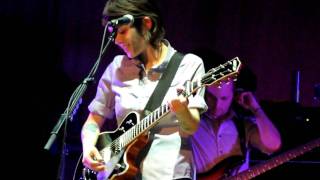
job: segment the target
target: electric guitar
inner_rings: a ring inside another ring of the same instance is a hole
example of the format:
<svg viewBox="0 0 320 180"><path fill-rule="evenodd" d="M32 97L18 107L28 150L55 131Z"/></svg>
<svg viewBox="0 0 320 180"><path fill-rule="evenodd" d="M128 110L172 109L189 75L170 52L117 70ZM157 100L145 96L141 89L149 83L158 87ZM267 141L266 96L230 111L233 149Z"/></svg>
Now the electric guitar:
<svg viewBox="0 0 320 180"><path fill-rule="evenodd" d="M169 105L165 104L159 107L142 119L140 120L139 114L136 112L132 112L128 114L115 131L104 132L100 133L97 141L96 146L106 163L106 171L94 172L87 168L83 168L81 178L87 180L96 179L100 180L113 179L131 179L137 174L138 170L135 160L140 151L148 143L148 137L147 133L149 129L157 125L161 118L170 112ZM194 82L185 82L185 89L182 93L186 98L194 94L199 88L216 83L220 83L229 79L234 79L239 72L241 65L241 61L236 57L223 64L211 69L198 80ZM77 172L80 163L78 163L76 170Z"/></svg>
<svg viewBox="0 0 320 180"><path fill-rule="evenodd" d="M318 147L320 147L320 138L316 138L318 139L313 140L306 144L300 146L294 149L288 151L272 158L263 163L259 164L256 165L234 176L223 179L226 180L236 180L251 179L255 177L284 163L314 149Z"/></svg>

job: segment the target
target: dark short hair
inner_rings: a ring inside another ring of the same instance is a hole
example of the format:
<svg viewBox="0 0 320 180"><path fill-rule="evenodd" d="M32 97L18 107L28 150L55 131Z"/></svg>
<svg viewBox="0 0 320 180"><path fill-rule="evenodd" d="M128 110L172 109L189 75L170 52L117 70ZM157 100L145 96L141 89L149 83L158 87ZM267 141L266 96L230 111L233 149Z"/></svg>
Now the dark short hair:
<svg viewBox="0 0 320 180"><path fill-rule="evenodd" d="M153 22L153 26L150 32L151 34L150 42L151 44L154 48L158 48L160 45L160 43L163 39L165 34L165 30L163 26L163 22L161 16L160 11L156 3L156 0L108 0L105 6L103 11L103 15L104 19L112 19L123 16L123 15L130 14L135 17L134 23L135 21L134 25L140 34L142 35L142 28L141 24L142 22L142 18L146 16L151 18L152 22Z"/></svg>

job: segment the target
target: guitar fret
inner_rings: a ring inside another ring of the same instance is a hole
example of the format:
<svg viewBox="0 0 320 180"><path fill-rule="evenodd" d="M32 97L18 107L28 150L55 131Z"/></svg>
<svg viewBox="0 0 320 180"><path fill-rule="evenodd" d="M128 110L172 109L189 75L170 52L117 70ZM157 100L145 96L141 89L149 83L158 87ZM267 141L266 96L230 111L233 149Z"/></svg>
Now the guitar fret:
<svg viewBox="0 0 320 180"><path fill-rule="evenodd" d="M121 142L121 138L122 140L121 136L118 142L119 148L120 149L122 149Z"/></svg>
<svg viewBox="0 0 320 180"><path fill-rule="evenodd" d="M126 143L126 137L124 135L124 138L122 140L122 147L125 147ZM128 135L127 132L126 135Z"/></svg>
<svg viewBox="0 0 320 180"><path fill-rule="evenodd" d="M146 121L145 119L142 123L141 121L141 125L142 129L146 129L144 128L144 124Z"/></svg>
<svg viewBox="0 0 320 180"><path fill-rule="evenodd" d="M145 117L141 122L141 132L145 129L144 126L145 122L148 121L149 115Z"/></svg>
<svg viewBox="0 0 320 180"><path fill-rule="evenodd" d="M127 143L127 137L129 133L125 133L125 134L122 139L122 147L124 147Z"/></svg>
<svg viewBox="0 0 320 180"><path fill-rule="evenodd" d="M117 147L117 138L116 140L112 142L110 146L112 151L112 152L116 152L117 148L116 145Z"/></svg>
<svg viewBox="0 0 320 180"><path fill-rule="evenodd" d="M156 112L153 112L153 117L151 123L152 121L153 123L156 118Z"/></svg>
<svg viewBox="0 0 320 180"><path fill-rule="evenodd" d="M123 147L123 137L120 137L119 141L120 139L119 144L119 148L122 149Z"/></svg>
<svg viewBox="0 0 320 180"><path fill-rule="evenodd" d="M131 127L129 135L127 139L127 144L130 143L130 142L132 138L133 136L134 138L135 130L136 129L132 128Z"/></svg>
<svg viewBox="0 0 320 180"><path fill-rule="evenodd" d="M140 131L139 130L139 123L138 125L137 123L138 127L135 128L135 133L134 137L138 136ZM133 137L133 139L134 139L134 138Z"/></svg>
<svg viewBox="0 0 320 180"><path fill-rule="evenodd" d="M130 141L131 137L132 137L133 129L131 129L130 128L129 133L127 133L125 144L127 145Z"/></svg>
<svg viewBox="0 0 320 180"><path fill-rule="evenodd" d="M117 149L121 149L120 144L120 139L121 139L120 137L117 141Z"/></svg>
<svg viewBox="0 0 320 180"><path fill-rule="evenodd" d="M157 114L156 109L153 113L153 118L151 122L152 122L156 121L154 120L157 119Z"/></svg>
<svg viewBox="0 0 320 180"><path fill-rule="evenodd" d="M139 123L135 126L137 126L136 131L136 137L139 133L140 135L140 123Z"/></svg>
<svg viewBox="0 0 320 180"><path fill-rule="evenodd" d="M144 125L147 125L143 128L146 129L147 128L150 121L152 121L153 115L153 114L152 112L145 123L147 123Z"/></svg>
<svg viewBox="0 0 320 180"><path fill-rule="evenodd" d="M135 137L136 137L137 133L136 135L136 128L132 128L132 132L130 137L129 140L130 142L131 140L132 139Z"/></svg>
<svg viewBox="0 0 320 180"><path fill-rule="evenodd" d="M277 166L278 164L275 162L274 161L271 165L272 168Z"/></svg>
<svg viewBox="0 0 320 180"><path fill-rule="evenodd" d="M139 135L140 133L139 127L139 123L135 125L137 125L135 128L135 136L134 134L135 137ZM134 138L133 137L133 139L134 139Z"/></svg>
<svg viewBox="0 0 320 180"><path fill-rule="evenodd" d="M141 123L140 127L141 125L140 130L142 133L144 130L144 122L146 121L146 117Z"/></svg>
<svg viewBox="0 0 320 180"><path fill-rule="evenodd" d="M161 115L160 114L160 109L158 107L157 111L158 119Z"/></svg>
<svg viewBox="0 0 320 180"><path fill-rule="evenodd" d="M118 152L121 148L120 145L120 139L118 139L117 142L116 147L115 147Z"/></svg>
<svg viewBox="0 0 320 180"><path fill-rule="evenodd" d="M149 123L152 119L152 115L154 115L152 113L150 114L151 116L149 116L149 117L145 123L145 125L144 129L146 129L147 128Z"/></svg>

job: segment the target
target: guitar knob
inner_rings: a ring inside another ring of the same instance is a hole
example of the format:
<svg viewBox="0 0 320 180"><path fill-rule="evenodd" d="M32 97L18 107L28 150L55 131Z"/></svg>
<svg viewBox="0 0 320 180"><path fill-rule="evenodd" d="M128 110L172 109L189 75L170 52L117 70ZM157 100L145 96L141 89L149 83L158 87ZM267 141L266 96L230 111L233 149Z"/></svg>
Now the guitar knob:
<svg viewBox="0 0 320 180"><path fill-rule="evenodd" d="M124 127L120 127L119 130L120 131L126 132L125 131Z"/></svg>
<svg viewBox="0 0 320 180"><path fill-rule="evenodd" d="M134 124L132 120L132 119L129 120L125 123L131 125L133 126Z"/></svg>

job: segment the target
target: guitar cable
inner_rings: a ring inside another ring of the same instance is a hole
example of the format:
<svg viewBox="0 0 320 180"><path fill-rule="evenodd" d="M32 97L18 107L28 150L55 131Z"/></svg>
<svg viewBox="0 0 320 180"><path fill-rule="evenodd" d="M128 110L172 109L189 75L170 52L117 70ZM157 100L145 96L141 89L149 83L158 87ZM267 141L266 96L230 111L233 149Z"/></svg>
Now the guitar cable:
<svg viewBox="0 0 320 180"><path fill-rule="evenodd" d="M78 168L80 164L80 162L82 158L82 152L76 164L75 169L74 171L72 180L75 180ZM84 174L83 170L82 172L82 176L85 177Z"/></svg>

